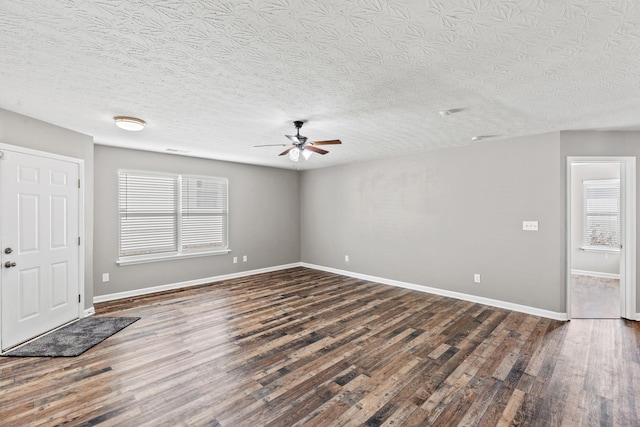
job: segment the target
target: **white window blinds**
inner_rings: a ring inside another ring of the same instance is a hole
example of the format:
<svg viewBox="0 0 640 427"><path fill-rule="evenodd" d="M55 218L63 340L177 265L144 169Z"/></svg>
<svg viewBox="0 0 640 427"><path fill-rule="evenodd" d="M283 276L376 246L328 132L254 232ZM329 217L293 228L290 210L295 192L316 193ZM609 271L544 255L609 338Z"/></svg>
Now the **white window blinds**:
<svg viewBox="0 0 640 427"><path fill-rule="evenodd" d="M620 179L607 179L605 180L593 180L583 181L584 197L584 246L594 246L615 248L619 248L620 244Z"/></svg>
<svg viewBox="0 0 640 427"><path fill-rule="evenodd" d="M227 247L227 180L222 178L182 176L181 189L182 248L182 250L202 249L215 249Z"/></svg>
<svg viewBox="0 0 640 427"><path fill-rule="evenodd" d="M223 178L157 174L147 172L119 171L120 254L120 258L165 255L179 255L184 252L193 253L224 249L228 247L227 180Z"/></svg>
<svg viewBox="0 0 640 427"><path fill-rule="evenodd" d="M177 251L177 188L175 176L169 176L142 174L131 172L120 172L119 177L120 242L120 256L127 256L170 252Z"/></svg>

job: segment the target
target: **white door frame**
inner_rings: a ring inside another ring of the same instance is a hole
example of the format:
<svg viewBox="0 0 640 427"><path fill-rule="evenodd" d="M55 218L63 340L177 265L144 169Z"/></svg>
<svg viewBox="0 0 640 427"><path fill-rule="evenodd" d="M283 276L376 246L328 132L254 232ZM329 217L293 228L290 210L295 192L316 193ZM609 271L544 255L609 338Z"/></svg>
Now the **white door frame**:
<svg viewBox="0 0 640 427"><path fill-rule="evenodd" d="M85 313L84 307L85 303L85 286L84 273L85 251L84 224L84 207L85 177L84 160L57 154L6 144L0 142L0 151L9 151L42 157L54 160L59 160L77 164L78 166L78 174L81 184L81 190L78 195L78 228L80 240L78 259L78 290L81 302L78 303L78 318L84 317ZM2 342L2 328L0 323L0 343ZM2 309L2 296L0 292L0 310ZM2 314L0 311L0 322L2 321ZM0 193L0 201L2 195ZM0 184L0 191L2 186Z"/></svg>
<svg viewBox="0 0 640 427"><path fill-rule="evenodd" d="M621 317L632 320L639 320L636 311L636 157L617 156L568 156L566 167L567 192L566 199L566 208L567 212L566 223L566 255L567 263L566 280L567 318L571 320L571 272L572 260L571 251L572 247L571 232L571 164L590 163L620 163L621 201L621 222L623 229L621 240L622 249L620 259L620 309Z"/></svg>

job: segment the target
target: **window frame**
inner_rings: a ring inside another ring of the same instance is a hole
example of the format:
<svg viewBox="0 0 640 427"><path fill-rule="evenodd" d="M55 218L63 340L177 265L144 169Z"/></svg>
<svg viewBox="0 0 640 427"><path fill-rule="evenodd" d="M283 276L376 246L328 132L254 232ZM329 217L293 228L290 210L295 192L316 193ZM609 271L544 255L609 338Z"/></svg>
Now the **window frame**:
<svg viewBox="0 0 640 427"><path fill-rule="evenodd" d="M127 265L168 260L227 254L231 252L229 245L229 225L228 178L200 175L179 174L140 170L122 169L117 171L118 183L118 244L116 265ZM122 255L121 249L122 241L122 219L121 196L122 187L120 181L124 174L135 174L147 177L158 177L174 179L175 191L176 222L175 239L176 250L136 255ZM183 178L202 180L208 180L224 184L225 193L224 197L223 228L223 239L226 244L224 247L212 249L211 248L201 249L189 248L183 249L183 243L182 239L183 229L182 225L183 221L183 197L182 193L183 189L182 182Z"/></svg>
<svg viewBox="0 0 640 427"><path fill-rule="evenodd" d="M621 197L621 182L619 178L610 178L606 179L595 179L585 180L582 182L583 192L583 207L582 211L583 221L583 227L582 236L583 244L580 249L589 252L620 252L622 226ZM598 216L588 212L587 199L587 186L596 184L596 183L601 185L616 184L618 188L617 199L617 212L611 211L603 211L599 214L602 215L617 216L617 244L609 245L597 245L589 244L588 229L588 218L591 216Z"/></svg>

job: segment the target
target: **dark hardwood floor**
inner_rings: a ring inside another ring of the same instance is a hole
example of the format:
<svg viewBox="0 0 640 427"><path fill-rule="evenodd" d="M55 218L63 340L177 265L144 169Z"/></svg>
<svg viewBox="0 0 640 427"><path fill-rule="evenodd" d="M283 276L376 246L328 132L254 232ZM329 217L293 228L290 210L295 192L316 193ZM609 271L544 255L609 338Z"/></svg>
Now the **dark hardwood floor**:
<svg viewBox="0 0 640 427"><path fill-rule="evenodd" d="M0 358L0 426L78 425L159 426L424 426L429 425L640 426L640 324L619 319L558 321L364 281L304 268L296 268L172 292L97 305L98 316L138 316L142 319L76 358Z"/></svg>

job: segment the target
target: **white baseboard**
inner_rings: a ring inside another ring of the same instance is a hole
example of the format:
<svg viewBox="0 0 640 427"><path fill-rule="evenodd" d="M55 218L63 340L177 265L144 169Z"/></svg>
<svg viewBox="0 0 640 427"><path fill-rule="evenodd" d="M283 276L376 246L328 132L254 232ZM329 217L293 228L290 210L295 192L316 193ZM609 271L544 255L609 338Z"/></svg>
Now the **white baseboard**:
<svg viewBox="0 0 640 427"><path fill-rule="evenodd" d="M94 296L93 300L94 304L104 302L154 293L190 287L219 281L233 279L258 274L271 272L301 266L300 262L284 265L252 270L205 278L151 287L116 293L97 296Z"/></svg>
<svg viewBox="0 0 640 427"><path fill-rule="evenodd" d="M277 266L193 280L122 292L98 296L94 297L93 302L98 303L178 289L201 285L209 283L276 271L300 266L384 284L418 291L477 303L562 321L568 320L567 314L537 308L518 304L451 291L405 282L352 272L323 266L301 262ZM85 310L85 316L96 314L92 307ZM640 321L640 312L636 316Z"/></svg>
<svg viewBox="0 0 640 427"><path fill-rule="evenodd" d="M620 274L609 273L601 272L595 272L591 271L581 270L572 269L570 274L589 276L603 278L616 279L620 279Z"/></svg>
<svg viewBox="0 0 640 427"><path fill-rule="evenodd" d="M423 292L482 304L524 313L552 319L556 320L565 321L569 320L566 313L555 312L528 306L461 293L405 282L373 276L306 263L302 262L301 266L342 275L384 284Z"/></svg>
<svg viewBox="0 0 640 427"><path fill-rule="evenodd" d="M90 308L86 308L83 313L83 317L87 317L91 316L95 314L95 309L92 305Z"/></svg>

